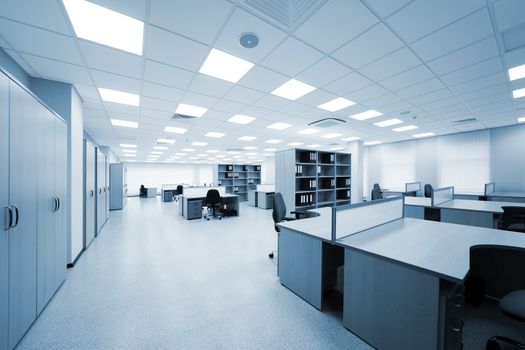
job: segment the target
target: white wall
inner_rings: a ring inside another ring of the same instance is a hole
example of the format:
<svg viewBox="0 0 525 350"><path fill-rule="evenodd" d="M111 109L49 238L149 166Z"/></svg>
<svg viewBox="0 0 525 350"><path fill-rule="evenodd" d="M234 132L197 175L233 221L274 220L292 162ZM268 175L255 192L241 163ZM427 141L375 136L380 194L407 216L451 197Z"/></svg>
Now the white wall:
<svg viewBox="0 0 525 350"><path fill-rule="evenodd" d="M160 190L163 184L179 184L202 185L205 183L208 185L213 182L213 177L216 167L215 165L201 164L173 164L151 163L125 163L128 170L127 175L128 189L130 195L137 195L141 184L147 187L156 187Z"/></svg>
<svg viewBox="0 0 525 350"><path fill-rule="evenodd" d="M273 157L266 157L265 161L261 164L261 183L264 184L275 184L275 157L271 156Z"/></svg>

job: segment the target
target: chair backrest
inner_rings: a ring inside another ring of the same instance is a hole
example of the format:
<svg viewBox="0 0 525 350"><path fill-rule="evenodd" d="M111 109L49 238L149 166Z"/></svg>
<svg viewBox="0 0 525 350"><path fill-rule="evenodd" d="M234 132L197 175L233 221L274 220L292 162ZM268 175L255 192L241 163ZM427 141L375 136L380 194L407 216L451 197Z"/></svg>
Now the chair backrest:
<svg viewBox="0 0 525 350"><path fill-rule="evenodd" d="M382 195L380 189L376 188L374 188L371 193L371 200L375 200L382 199Z"/></svg>
<svg viewBox="0 0 525 350"><path fill-rule="evenodd" d="M426 198L430 198L432 197L433 187L429 184L425 184L424 189L424 195Z"/></svg>
<svg viewBox="0 0 525 350"><path fill-rule="evenodd" d="M503 223L501 229L514 231L525 232L525 207L509 206L502 206L503 211L502 218Z"/></svg>
<svg viewBox="0 0 525 350"><path fill-rule="evenodd" d="M205 198L206 205L212 205L219 204L221 200L221 197L219 191L216 189L211 189L207 191L206 200Z"/></svg>
<svg viewBox="0 0 525 350"><path fill-rule="evenodd" d="M183 186L181 185L177 185L176 190L177 195L182 195L183 193Z"/></svg>
<svg viewBox="0 0 525 350"><path fill-rule="evenodd" d="M285 203L282 194L279 192L275 192L273 199L273 204L272 217L275 224L279 223L283 220L286 215L286 211L287 211ZM276 231L279 231L277 226L275 226Z"/></svg>
<svg viewBox="0 0 525 350"><path fill-rule="evenodd" d="M378 183L375 183L373 186L373 190L376 190L381 191L381 189Z"/></svg>

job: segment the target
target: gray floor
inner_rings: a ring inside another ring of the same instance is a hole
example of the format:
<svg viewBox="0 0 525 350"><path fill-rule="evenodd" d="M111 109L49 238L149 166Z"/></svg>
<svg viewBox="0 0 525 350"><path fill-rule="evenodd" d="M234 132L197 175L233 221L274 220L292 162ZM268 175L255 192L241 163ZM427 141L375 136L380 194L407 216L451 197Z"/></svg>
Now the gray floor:
<svg viewBox="0 0 525 350"><path fill-rule="evenodd" d="M267 253L276 247L276 237L270 212L241 204L241 217L206 222L202 220L185 221L178 213L177 203L163 203L158 199L145 199L131 198L124 211L113 212L103 230L80 259L75 267L68 272L67 280L19 345L18 349L267 349L371 349L342 326L338 311L321 313L280 285L276 273L276 260L268 260Z"/></svg>

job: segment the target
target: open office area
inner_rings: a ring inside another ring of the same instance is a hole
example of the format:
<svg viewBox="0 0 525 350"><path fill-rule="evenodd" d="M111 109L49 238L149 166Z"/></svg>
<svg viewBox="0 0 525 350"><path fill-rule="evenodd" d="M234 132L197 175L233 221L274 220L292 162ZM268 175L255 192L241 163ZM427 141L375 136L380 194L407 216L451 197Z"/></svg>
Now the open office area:
<svg viewBox="0 0 525 350"><path fill-rule="evenodd" d="M0 12L0 350L51 349L367 349L500 350L525 348L525 0L279 0L4 0Z"/></svg>

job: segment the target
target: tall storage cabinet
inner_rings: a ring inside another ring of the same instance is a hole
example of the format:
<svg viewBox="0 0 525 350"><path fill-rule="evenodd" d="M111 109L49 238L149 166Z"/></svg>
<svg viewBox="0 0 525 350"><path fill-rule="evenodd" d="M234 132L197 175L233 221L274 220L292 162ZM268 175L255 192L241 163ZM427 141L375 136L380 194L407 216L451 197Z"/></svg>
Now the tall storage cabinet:
<svg viewBox="0 0 525 350"><path fill-rule="evenodd" d="M214 182L221 186L225 186L225 193L232 193L239 196L239 201L248 201L248 191L256 189L256 185L261 183L261 165L245 164L218 164L214 176Z"/></svg>
<svg viewBox="0 0 525 350"><path fill-rule="evenodd" d="M110 165L110 183L109 187L110 191L110 210L119 210L123 209L126 203L128 190L127 183L127 169L123 163L115 163Z"/></svg>
<svg viewBox="0 0 525 350"><path fill-rule="evenodd" d="M67 260L67 239L66 235L67 219L67 129L65 123L29 93L2 73L0 73L0 201L2 206L0 244L0 348L10 349L14 348L56 291L64 279Z"/></svg>
<svg viewBox="0 0 525 350"><path fill-rule="evenodd" d="M96 232L98 236L98 234L102 228L106 221L106 158L104 154L97 148L96 157L96 161L97 167L96 171L97 199L97 210L96 208L97 216L97 228Z"/></svg>
<svg viewBox="0 0 525 350"><path fill-rule="evenodd" d="M84 249L86 249L95 237L96 225L96 200L97 196L96 181L96 167L95 146L90 142L86 140L84 143L84 218Z"/></svg>

